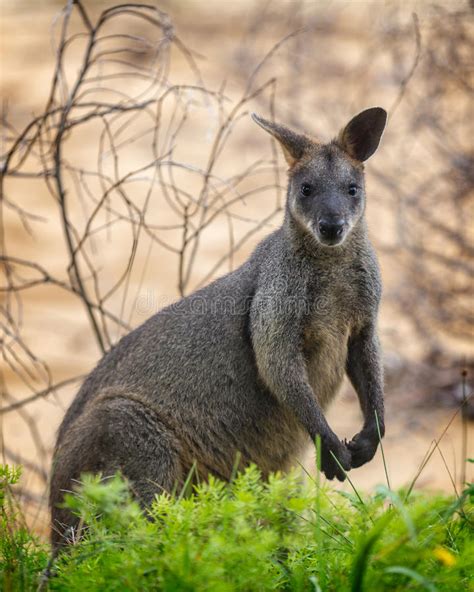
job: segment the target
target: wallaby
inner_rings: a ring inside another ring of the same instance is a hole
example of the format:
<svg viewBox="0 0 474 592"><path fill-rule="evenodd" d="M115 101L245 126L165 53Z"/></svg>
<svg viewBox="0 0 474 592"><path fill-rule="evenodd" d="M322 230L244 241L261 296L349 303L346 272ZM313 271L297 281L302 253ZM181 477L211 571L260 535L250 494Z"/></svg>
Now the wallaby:
<svg viewBox="0 0 474 592"><path fill-rule="evenodd" d="M107 476L121 470L143 507L149 505L156 494L181 488L193 467L202 480L210 474L229 481L239 457L239 468L255 462L265 478L270 472L289 469L303 449L320 436L322 470L328 479L344 480L346 471L372 460L384 431L383 374L376 327L381 284L377 259L367 234L365 216L364 162L376 151L386 122L387 112L376 106L356 115L333 141L325 144L253 114L253 120L280 142L289 167L287 200L283 225L264 239L241 267L161 311L126 336L107 353L85 381L60 426L54 457L51 482L52 540L56 550L71 537L78 520L61 506L63 496L86 471ZM356 391L364 417L363 429L349 442L341 442L325 420L324 412L336 394L346 371Z"/></svg>

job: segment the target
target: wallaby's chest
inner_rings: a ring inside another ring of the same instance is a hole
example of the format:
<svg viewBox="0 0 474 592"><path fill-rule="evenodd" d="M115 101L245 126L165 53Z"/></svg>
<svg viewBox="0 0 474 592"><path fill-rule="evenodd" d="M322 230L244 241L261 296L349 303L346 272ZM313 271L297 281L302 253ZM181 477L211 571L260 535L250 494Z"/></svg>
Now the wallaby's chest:
<svg viewBox="0 0 474 592"><path fill-rule="evenodd" d="M368 315L373 307L373 303L370 297L370 281L367 274L360 270L349 267L336 270L329 274L322 274L309 284L307 289L308 313L306 321L306 329L312 334L319 334L328 332L340 335L351 331L361 324Z"/></svg>
<svg viewBox="0 0 474 592"><path fill-rule="evenodd" d="M308 300L311 304L308 310L303 333L303 346L309 381L322 407L326 408L337 392L343 379L346 365L348 341L351 333L363 324L371 305L365 297L367 279L349 268L317 279L308 289Z"/></svg>

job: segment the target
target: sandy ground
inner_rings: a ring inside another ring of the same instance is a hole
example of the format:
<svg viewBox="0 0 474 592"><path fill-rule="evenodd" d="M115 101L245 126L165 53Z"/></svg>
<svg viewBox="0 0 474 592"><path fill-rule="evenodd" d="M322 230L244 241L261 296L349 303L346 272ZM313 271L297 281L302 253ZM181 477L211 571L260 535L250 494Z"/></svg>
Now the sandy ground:
<svg viewBox="0 0 474 592"><path fill-rule="evenodd" d="M387 392L387 429L384 448L390 482L393 487L403 486L413 479L433 440L440 437L447 425L451 422L436 451L418 480L418 486L435 490L453 491L453 481L459 485L462 427L460 413L452 420L455 411L451 408L416 407L408 394L391 387ZM32 113L38 113L46 99L54 61L49 46L50 23L59 6L52 3L39 9L31 2L5 2L2 8L2 55L1 72L2 94L8 105L8 110L18 128L23 126ZM75 300L49 285L24 295L24 336L31 348L46 360L56 381L87 373L99 359L99 353L88 328L86 316ZM22 180L11 180L8 186L8 193L47 221L35 225L35 234L31 236L24 232L17 218L13 215L6 218L9 249L18 257L46 261L53 272L60 274L64 271L63 240L56 205L43 186ZM24 460L30 460L47 472L56 429L75 391L75 386L62 389L60 397L52 396L27 406L27 414L11 413L1 417L2 440L8 451L7 460L19 455ZM235 3L224 3L228 12L224 35L201 21L194 27L186 10L193 10L199 22L199 9L192 3L173 4L169 1L167 7L181 26L187 43L207 57L202 67L209 82L218 81L228 57L243 38L252 3L242 3L237 15L233 14ZM135 306L130 311L132 325L136 326L162 305L177 299L176 259L156 247L150 256L151 264L143 262L144 276L133 280L130 291L136 295ZM347 384L329 413L329 421L340 437L352 437L358 430L362 420L355 395ZM383 308L381 321L382 337L386 351L391 354L400 346L405 354L420 349L403 329L403 320L393 318L393 311ZM204 276L227 246L227 228L223 220L214 225L200 252L196 280ZM367 490L387 481L380 451L372 463L353 472L352 479L356 487ZM127 256L126 247L120 248L114 242L113 249L104 244L99 244L105 274L114 277L122 268ZM229 168L233 159L243 159L250 163L257 158L265 139L251 137L235 143L234 152L227 155ZM196 140L203 131L197 122L190 130L182 154L191 164L199 161L202 143ZM235 255L234 266L243 261L256 244L278 221L278 217L257 234ZM22 483L22 488L43 495L46 487L36 472L27 468ZM9 393L17 399L25 396L25 389L6 365L2 369ZM248 201L237 210L257 219L267 212L268 204ZM44 511L33 503L27 509L29 521L39 530L45 530ZM78 141L74 149L77 160L88 159L89 143ZM238 94L242 81L231 78L228 82L229 93ZM382 261L384 280L390 284L394 273ZM369 218L377 223L384 219L380 211L369 211ZM474 432L471 423L468 428L471 457ZM312 470L311 453L304 463ZM350 484L336 485L348 491ZM140 251L139 256L145 261L146 253Z"/></svg>

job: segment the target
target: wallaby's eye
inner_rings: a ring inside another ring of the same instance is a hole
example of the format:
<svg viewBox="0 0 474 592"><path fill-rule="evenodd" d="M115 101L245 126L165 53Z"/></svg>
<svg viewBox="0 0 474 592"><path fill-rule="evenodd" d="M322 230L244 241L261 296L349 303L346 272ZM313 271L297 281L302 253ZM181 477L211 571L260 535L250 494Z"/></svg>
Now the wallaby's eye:
<svg viewBox="0 0 474 592"><path fill-rule="evenodd" d="M349 185L348 192L350 196L356 196L358 192L358 188L356 184L353 183Z"/></svg>
<svg viewBox="0 0 474 592"><path fill-rule="evenodd" d="M312 194L313 188L310 184L304 183L301 186L301 194L306 197L308 197Z"/></svg>

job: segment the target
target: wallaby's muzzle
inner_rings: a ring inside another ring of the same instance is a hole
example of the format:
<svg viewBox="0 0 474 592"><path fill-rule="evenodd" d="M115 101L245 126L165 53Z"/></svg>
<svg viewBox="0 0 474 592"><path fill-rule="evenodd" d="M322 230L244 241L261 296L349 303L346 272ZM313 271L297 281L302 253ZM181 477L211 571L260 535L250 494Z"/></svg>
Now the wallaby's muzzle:
<svg viewBox="0 0 474 592"><path fill-rule="evenodd" d="M346 234L347 226L343 218L339 218L335 219L321 218L317 225L318 240L323 244L329 246L335 246L341 243L344 239Z"/></svg>

